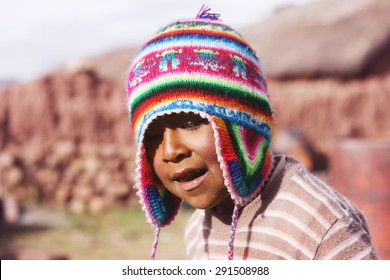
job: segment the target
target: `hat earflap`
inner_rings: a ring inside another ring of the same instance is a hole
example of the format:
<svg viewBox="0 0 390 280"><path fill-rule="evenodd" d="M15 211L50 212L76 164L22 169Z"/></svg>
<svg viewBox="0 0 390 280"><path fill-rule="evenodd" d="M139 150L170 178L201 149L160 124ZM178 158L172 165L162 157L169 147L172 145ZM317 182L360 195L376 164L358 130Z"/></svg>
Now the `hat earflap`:
<svg viewBox="0 0 390 280"><path fill-rule="evenodd" d="M231 194L233 200L241 205L245 205L256 197L260 193L263 186L269 177L273 159L270 149L270 134L264 133L261 129L256 130L213 116L214 121L218 131L217 152L220 159L224 174L226 186Z"/></svg>
<svg viewBox="0 0 390 280"><path fill-rule="evenodd" d="M179 211L182 200L171 193L160 183L150 166L148 161L143 143L141 143L137 154L137 180L136 189L138 189L137 194L143 209L146 213L149 222L159 227L162 227L170 224Z"/></svg>

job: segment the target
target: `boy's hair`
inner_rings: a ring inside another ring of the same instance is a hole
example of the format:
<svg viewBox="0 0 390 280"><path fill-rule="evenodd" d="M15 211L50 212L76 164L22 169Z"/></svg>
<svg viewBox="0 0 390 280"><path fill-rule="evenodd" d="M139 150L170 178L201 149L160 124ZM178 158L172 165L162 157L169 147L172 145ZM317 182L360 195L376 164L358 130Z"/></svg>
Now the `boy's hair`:
<svg viewBox="0 0 390 280"><path fill-rule="evenodd" d="M136 160L137 166L136 189L148 219L156 228L156 239L152 256L154 258L159 229L172 221L180 208L181 200L166 190L156 178L148 163L143 141L145 131L151 122L162 115L183 112L194 112L208 119L213 127L218 159L223 172L225 184L235 204L229 248L229 258L232 258L234 234L239 207L247 204L259 194L270 173L273 163L271 153L269 149L273 124L273 113L270 105L265 78L259 61L255 53L242 36L230 27L218 20L218 15L209 13L209 9L202 9L195 19L180 20L172 23L163 28L147 42L136 56L129 70L127 90L127 99L131 122L135 133L137 146Z"/></svg>

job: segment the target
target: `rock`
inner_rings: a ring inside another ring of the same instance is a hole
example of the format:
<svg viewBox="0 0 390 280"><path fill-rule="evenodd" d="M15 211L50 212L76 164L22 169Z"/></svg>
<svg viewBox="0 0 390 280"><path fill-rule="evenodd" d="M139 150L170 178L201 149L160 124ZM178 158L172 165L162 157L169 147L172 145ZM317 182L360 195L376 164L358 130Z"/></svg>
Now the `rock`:
<svg viewBox="0 0 390 280"><path fill-rule="evenodd" d="M66 185L60 185L57 190L55 196L55 202L56 204L61 206L65 206L71 197L71 190L70 186Z"/></svg>
<svg viewBox="0 0 390 280"><path fill-rule="evenodd" d="M83 163L84 171L88 174L97 174L98 171L101 166L101 162L97 156L95 155L91 156L89 156L85 158L84 157Z"/></svg>
<svg viewBox="0 0 390 280"><path fill-rule="evenodd" d="M15 161L13 155L9 153L5 152L2 152L0 155L0 169L5 169L3 168L11 167Z"/></svg>
<svg viewBox="0 0 390 280"><path fill-rule="evenodd" d="M107 201L102 197L96 197L92 198L88 205L88 211L89 213L94 215L99 214L105 211L108 205L109 205Z"/></svg>
<svg viewBox="0 0 390 280"><path fill-rule="evenodd" d="M109 197L114 199L114 200L118 199L125 198L131 193L131 187L126 184L127 183L113 182L115 183L111 183L105 190L105 195L107 195Z"/></svg>
<svg viewBox="0 0 390 280"><path fill-rule="evenodd" d="M55 164L67 165L72 158L74 157L76 150L76 145L72 142L60 142L62 143L57 143L54 147L53 155Z"/></svg>
<svg viewBox="0 0 390 280"><path fill-rule="evenodd" d="M24 181L24 176L25 178L24 172L21 168L16 166L13 166L6 170L3 170L3 183L5 187L6 188L10 189L15 187L19 185Z"/></svg>
<svg viewBox="0 0 390 280"><path fill-rule="evenodd" d="M106 170L101 170L96 176L95 180L96 188L97 192L101 193L109 186L112 181L112 176L110 171Z"/></svg>
<svg viewBox="0 0 390 280"><path fill-rule="evenodd" d="M45 145L39 144L32 144L23 151L23 158L26 162L26 164L30 166L37 165L41 165L45 160L47 153Z"/></svg>
<svg viewBox="0 0 390 280"><path fill-rule="evenodd" d="M84 202L80 200L74 199L72 199L69 204L69 209L72 213L80 215L80 214L84 214L86 211L86 206Z"/></svg>
<svg viewBox="0 0 390 280"><path fill-rule="evenodd" d="M3 196L3 210L4 214L5 222L9 224L13 224L17 222L19 219L21 214L20 211L20 207L16 197L15 197L11 195L6 195L8 196Z"/></svg>
<svg viewBox="0 0 390 280"><path fill-rule="evenodd" d="M72 193L72 197L78 201L86 202L91 200L93 198L94 192L92 186L88 185L76 185L73 189Z"/></svg>

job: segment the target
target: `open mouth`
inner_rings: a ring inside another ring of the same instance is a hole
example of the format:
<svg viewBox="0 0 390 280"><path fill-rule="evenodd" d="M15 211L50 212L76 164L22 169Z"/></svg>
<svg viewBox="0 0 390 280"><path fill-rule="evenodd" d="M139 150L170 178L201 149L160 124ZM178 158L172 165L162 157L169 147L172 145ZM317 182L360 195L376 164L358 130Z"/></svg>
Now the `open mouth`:
<svg viewBox="0 0 390 280"><path fill-rule="evenodd" d="M189 182L194 180L206 174L207 170L208 169L196 169L198 170L193 170L181 172L181 173L174 176L174 181L182 183Z"/></svg>

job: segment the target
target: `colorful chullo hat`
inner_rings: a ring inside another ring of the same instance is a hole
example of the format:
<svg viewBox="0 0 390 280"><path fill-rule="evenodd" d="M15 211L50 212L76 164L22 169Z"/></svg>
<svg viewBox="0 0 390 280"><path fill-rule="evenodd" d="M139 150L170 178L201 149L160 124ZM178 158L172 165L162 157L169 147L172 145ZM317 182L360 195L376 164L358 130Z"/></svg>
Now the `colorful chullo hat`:
<svg viewBox="0 0 390 280"><path fill-rule="evenodd" d="M181 200L172 194L156 179L148 163L143 140L145 131L153 120L163 115L181 112L193 112L209 119L214 130L217 154L223 173L226 186L235 204L230 235L228 255L230 260L233 256L233 243L240 205L246 205L258 195L269 175L273 162L269 148L273 123L273 116L268 96L266 82L257 56L240 34L220 21L217 14L209 13L209 9L202 9L195 19L180 20L172 23L161 29L158 34L148 41L136 56L129 70L127 90L128 107L132 124L136 137L137 152L136 153L137 175L135 187L149 222L155 226L156 232L151 258L154 258L160 228L171 223L180 208Z"/></svg>

